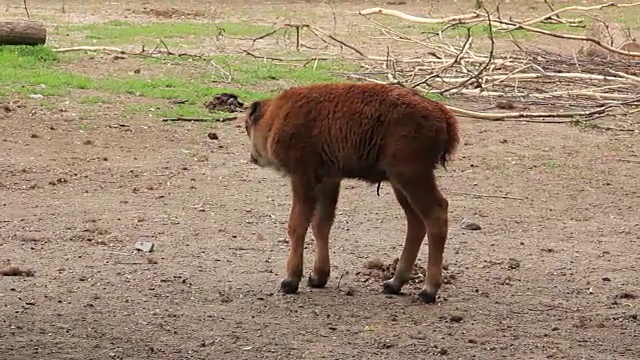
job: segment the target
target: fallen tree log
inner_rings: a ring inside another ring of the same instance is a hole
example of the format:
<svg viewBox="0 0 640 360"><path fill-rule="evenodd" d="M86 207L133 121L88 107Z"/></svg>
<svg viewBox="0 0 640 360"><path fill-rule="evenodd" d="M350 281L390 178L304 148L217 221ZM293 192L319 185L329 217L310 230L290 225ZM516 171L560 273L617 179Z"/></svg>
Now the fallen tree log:
<svg viewBox="0 0 640 360"><path fill-rule="evenodd" d="M0 45L42 45L46 43L47 31L44 23L30 20L10 19L0 19Z"/></svg>

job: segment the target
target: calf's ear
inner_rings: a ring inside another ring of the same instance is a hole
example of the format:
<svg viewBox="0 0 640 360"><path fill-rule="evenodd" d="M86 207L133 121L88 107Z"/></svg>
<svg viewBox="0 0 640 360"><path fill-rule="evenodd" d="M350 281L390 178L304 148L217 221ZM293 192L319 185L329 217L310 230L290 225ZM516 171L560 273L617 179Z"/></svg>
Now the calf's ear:
<svg viewBox="0 0 640 360"><path fill-rule="evenodd" d="M262 104L260 101L256 101L251 104L248 110L247 118L250 125L254 125L260 120L261 116Z"/></svg>

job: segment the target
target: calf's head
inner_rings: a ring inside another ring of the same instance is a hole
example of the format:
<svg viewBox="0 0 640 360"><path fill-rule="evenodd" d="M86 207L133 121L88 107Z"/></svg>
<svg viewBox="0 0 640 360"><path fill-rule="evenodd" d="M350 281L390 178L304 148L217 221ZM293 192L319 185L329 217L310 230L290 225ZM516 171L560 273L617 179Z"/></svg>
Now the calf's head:
<svg viewBox="0 0 640 360"><path fill-rule="evenodd" d="M266 107L269 105L268 100L259 101L253 102L249 108L245 117L245 129L251 144L250 162L261 167L270 167L272 162L268 156L267 145L268 134L270 127L265 120Z"/></svg>

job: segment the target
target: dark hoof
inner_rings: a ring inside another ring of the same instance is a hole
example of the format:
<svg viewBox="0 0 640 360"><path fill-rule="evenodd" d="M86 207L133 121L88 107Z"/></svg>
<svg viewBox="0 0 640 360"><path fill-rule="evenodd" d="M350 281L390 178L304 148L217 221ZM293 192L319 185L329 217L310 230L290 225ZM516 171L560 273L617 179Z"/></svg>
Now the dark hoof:
<svg viewBox="0 0 640 360"><path fill-rule="evenodd" d="M309 287L314 288L324 288L326 285L328 281L329 276L319 276L311 275L308 277L308 281L307 283Z"/></svg>
<svg viewBox="0 0 640 360"><path fill-rule="evenodd" d="M287 278L283 280L282 280L280 284L280 288L279 292L286 294L293 294L297 293L299 286L299 282L295 281L292 279Z"/></svg>
<svg viewBox="0 0 640 360"><path fill-rule="evenodd" d="M400 295L401 293L401 289L396 286L392 280L388 280L383 283L383 287L382 292L385 294L396 295Z"/></svg>
<svg viewBox="0 0 640 360"><path fill-rule="evenodd" d="M436 294L433 294L426 290L421 290L418 294L418 296L421 300L424 303L428 304L432 304L436 302Z"/></svg>

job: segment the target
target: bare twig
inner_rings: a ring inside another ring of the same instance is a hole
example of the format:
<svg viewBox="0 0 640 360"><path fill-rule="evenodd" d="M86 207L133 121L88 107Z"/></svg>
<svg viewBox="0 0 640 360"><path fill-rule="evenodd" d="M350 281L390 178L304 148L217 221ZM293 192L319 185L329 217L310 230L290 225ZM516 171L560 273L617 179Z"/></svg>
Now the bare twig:
<svg viewBox="0 0 640 360"><path fill-rule="evenodd" d="M229 116L231 117L217 118L209 118L187 117L175 117L163 118L162 121L165 122L225 122L235 120L237 119L237 116Z"/></svg>
<svg viewBox="0 0 640 360"><path fill-rule="evenodd" d="M339 291L342 291L341 286L341 282L345 274L345 272L342 272L338 280L337 287Z"/></svg>
<svg viewBox="0 0 640 360"><path fill-rule="evenodd" d="M27 0L23 0L24 8L25 11L28 19L31 19L27 3Z"/></svg>
<svg viewBox="0 0 640 360"><path fill-rule="evenodd" d="M457 89L461 89L465 85L470 82L475 80L481 86L481 82L478 77L484 72L491 63L493 59L493 57L495 46L495 42L493 36L493 31L491 26L488 26L488 34L490 41L491 46L490 49L487 61L477 72L474 76L468 78L461 83L451 88L443 90L443 92L441 93L452 92ZM490 15L483 3L482 5L483 9L489 22L489 24L491 20Z"/></svg>
<svg viewBox="0 0 640 360"><path fill-rule="evenodd" d="M516 200L525 200L524 198L511 196L504 195L500 195L484 194L472 193L456 191L450 191L450 193L454 194L470 196L476 197L489 198L498 198Z"/></svg>
<svg viewBox="0 0 640 360"><path fill-rule="evenodd" d="M351 45L337 38L332 35L326 33L320 29L315 27L310 27L310 28L317 32L318 32L326 36L332 40L352 50L361 56L366 57L366 56L363 52Z"/></svg>
<svg viewBox="0 0 640 360"><path fill-rule="evenodd" d="M329 0L328 3L329 6L332 14L333 24L332 33L334 33L335 34L337 26L337 21L336 12L334 7L333 0Z"/></svg>
<svg viewBox="0 0 640 360"><path fill-rule="evenodd" d="M119 48L113 47L91 46L76 46L78 47L61 48L55 49L52 51L60 53L79 51L94 51L113 52L117 52L123 54L127 53L127 52Z"/></svg>

